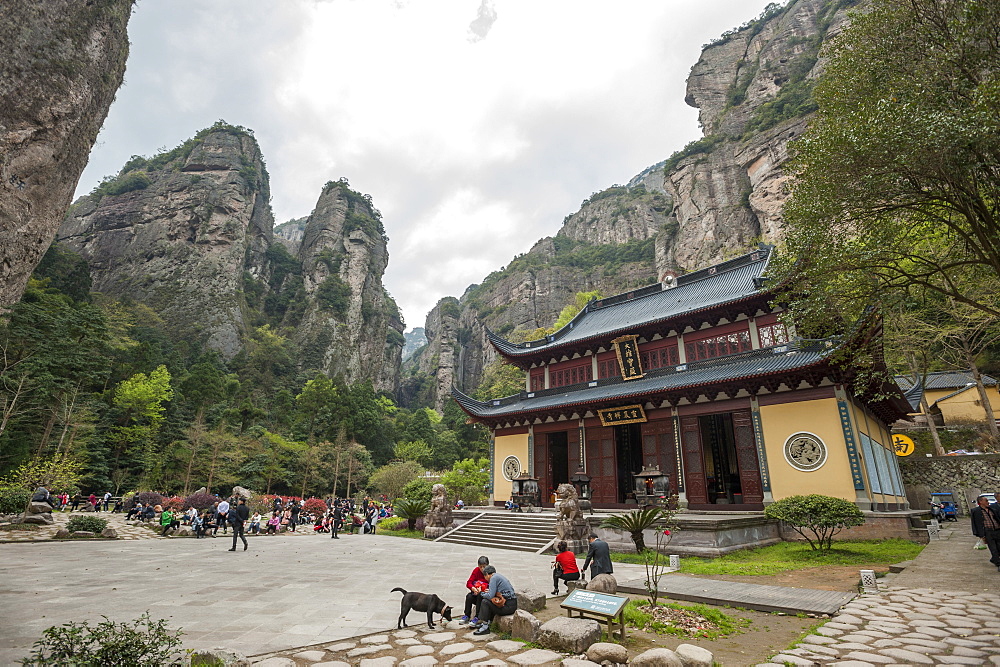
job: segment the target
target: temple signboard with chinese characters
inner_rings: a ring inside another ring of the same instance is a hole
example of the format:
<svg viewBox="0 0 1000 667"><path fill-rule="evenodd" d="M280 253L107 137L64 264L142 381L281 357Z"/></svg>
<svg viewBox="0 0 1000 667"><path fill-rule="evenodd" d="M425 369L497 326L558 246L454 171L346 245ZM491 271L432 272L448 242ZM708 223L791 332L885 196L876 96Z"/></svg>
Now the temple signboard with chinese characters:
<svg viewBox="0 0 1000 667"><path fill-rule="evenodd" d="M628 406L597 410L597 414L601 421L602 426L610 426L646 422L647 418L642 405L630 405Z"/></svg>
<svg viewBox="0 0 1000 667"><path fill-rule="evenodd" d="M851 336L809 341L792 337L784 322L785 311L766 278L773 250L766 246L716 265L620 294L593 300L564 327L540 340L512 343L487 330L487 338L504 360L525 372L523 392L479 402L454 388L451 395L474 421L485 425L494 433L490 454L495 503L507 501L514 460L538 482L542 504L554 503L559 487L582 475L588 479L589 500L598 509L630 508L639 500L676 498L678 508L699 511L758 512L771 502L796 495L821 494L853 501L863 510L889 512L908 508L896 455L909 451L891 438L889 426L912 409L901 392L859 383L846 359L865 346L879 343L880 330L875 322L859 322Z"/></svg>
<svg viewBox="0 0 1000 667"><path fill-rule="evenodd" d="M629 380L641 378L644 376L640 359L638 343L637 342L638 336L634 335L626 335L613 339L611 342L615 349L623 380Z"/></svg>

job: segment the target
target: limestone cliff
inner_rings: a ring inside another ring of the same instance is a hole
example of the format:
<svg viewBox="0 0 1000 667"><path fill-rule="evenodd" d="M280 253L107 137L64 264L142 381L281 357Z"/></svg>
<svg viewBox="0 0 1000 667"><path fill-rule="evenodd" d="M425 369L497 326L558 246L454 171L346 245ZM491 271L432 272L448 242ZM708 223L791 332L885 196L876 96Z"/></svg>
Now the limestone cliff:
<svg viewBox="0 0 1000 667"><path fill-rule="evenodd" d="M671 195L679 232L661 257L660 269L673 265L686 270L717 261L755 241L774 242L781 238L781 208L786 197L784 164L789 155L789 142L803 132L815 107L811 99L812 86L823 66L822 47L846 23L848 11L861 3L856 0L795 0L784 6L772 6L761 16L707 45L688 77L686 103L699 109L699 118L705 136L629 182Z"/></svg>
<svg viewBox="0 0 1000 667"><path fill-rule="evenodd" d="M18 301L29 277L50 244L72 200L72 196L107 112L123 79L128 50L127 26L134 0L104 0L84 3L77 0L21 0L3 3L3 15L0 21L0 310Z"/></svg>
<svg viewBox="0 0 1000 667"><path fill-rule="evenodd" d="M319 368L331 376L340 375L349 381L369 378L377 389L396 391L403 341L403 324L395 303L382 286L381 278L388 263L387 240L377 211L369 198L352 191L345 182L328 182L306 222L298 255L302 265L303 286L309 301L301 320L296 323L293 336L302 351L303 362L310 367Z"/></svg>
<svg viewBox="0 0 1000 667"><path fill-rule="evenodd" d="M237 355L253 330L266 324L278 330L297 346L297 356L303 369L318 369L351 382L370 379L377 390L396 391L402 339L398 310L380 283L389 258L380 220L368 197L352 192L346 182L327 183L310 217L284 225L282 236L275 236L267 171L258 145L250 131L220 122L174 149L151 158L133 157L117 176L106 179L93 193L75 202L59 231L59 239L88 261L94 291L147 304L162 317L173 336L217 350L227 359Z"/></svg>
<svg viewBox="0 0 1000 667"><path fill-rule="evenodd" d="M445 393L452 384L466 391L473 390L494 353L482 334L485 326L513 338L552 324L562 307L571 302L576 292L598 289L608 295L657 280L667 271L683 272L721 260L761 241L774 242L781 237L781 208L786 196L783 166L788 157L789 142L803 131L813 110L810 90L823 65L822 45L842 27L856 0L793 0L785 6L773 5L761 15L707 45L688 78L686 102L697 108L705 136L637 175L625 186L614 186L585 200L579 211L567 217L557 236L540 240L529 252L467 290L461 299L445 299L426 317L427 346L406 363L403 399L442 407Z"/></svg>

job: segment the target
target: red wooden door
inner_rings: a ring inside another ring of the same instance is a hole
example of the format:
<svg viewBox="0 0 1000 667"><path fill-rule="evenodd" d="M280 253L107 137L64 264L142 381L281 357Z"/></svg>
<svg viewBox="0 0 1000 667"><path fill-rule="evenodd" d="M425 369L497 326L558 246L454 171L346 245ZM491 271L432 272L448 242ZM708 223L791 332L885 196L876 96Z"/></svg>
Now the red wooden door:
<svg viewBox="0 0 1000 667"><path fill-rule="evenodd" d="M547 456L548 450L548 434L538 434L536 433L534 437L534 475L538 480L540 492L540 502L545 503L550 501L551 473L549 456Z"/></svg>
<svg viewBox="0 0 1000 667"><path fill-rule="evenodd" d="M609 427L587 428L586 437L587 471L591 478L592 500L596 503L617 503L617 471L614 438L614 429Z"/></svg>
<svg viewBox="0 0 1000 667"><path fill-rule="evenodd" d="M750 410L740 410L732 413L734 436L744 503L763 503L763 493L757 449Z"/></svg>
<svg viewBox="0 0 1000 667"><path fill-rule="evenodd" d="M663 473L669 476L669 494L678 492L677 468L676 463L676 446L672 419L666 419L648 422L642 425L643 466L650 466L654 465Z"/></svg>
<svg viewBox="0 0 1000 667"><path fill-rule="evenodd" d="M680 417L683 462L687 497L689 504L708 504L708 498L700 423L699 416Z"/></svg>
<svg viewBox="0 0 1000 667"><path fill-rule="evenodd" d="M572 477L580 468L579 435L579 429L575 425L567 430L567 464L569 477Z"/></svg>

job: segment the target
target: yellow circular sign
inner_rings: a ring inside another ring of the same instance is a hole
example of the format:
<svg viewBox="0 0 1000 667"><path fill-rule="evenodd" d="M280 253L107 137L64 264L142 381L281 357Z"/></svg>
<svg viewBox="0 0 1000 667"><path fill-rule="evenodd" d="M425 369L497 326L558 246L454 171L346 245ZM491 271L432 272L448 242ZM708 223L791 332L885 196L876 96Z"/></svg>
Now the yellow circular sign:
<svg viewBox="0 0 1000 667"><path fill-rule="evenodd" d="M908 456L914 452L915 448L915 442L909 437L904 435L894 434L892 436L892 444L894 452L898 456Z"/></svg>

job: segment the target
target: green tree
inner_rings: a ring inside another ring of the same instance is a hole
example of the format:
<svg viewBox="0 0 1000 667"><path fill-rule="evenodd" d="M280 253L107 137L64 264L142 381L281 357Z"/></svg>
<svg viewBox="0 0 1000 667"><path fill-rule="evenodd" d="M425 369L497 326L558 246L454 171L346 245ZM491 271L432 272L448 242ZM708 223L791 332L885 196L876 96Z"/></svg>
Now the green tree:
<svg viewBox="0 0 1000 667"><path fill-rule="evenodd" d="M170 373L164 365L160 365L149 374L139 373L119 383L114 392L114 404L124 412L124 423L116 429L120 451L129 456L131 464L139 466L141 481L146 486L158 484L161 480L165 459L163 451L155 446L155 438L164 420L165 402L170 401L173 395Z"/></svg>
<svg viewBox="0 0 1000 667"><path fill-rule="evenodd" d="M598 299L602 298L602 293L598 290L584 292L578 292L575 296L574 303L568 305L563 308L552 327L552 331L557 331L566 325L593 299Z"/></svg>
<svg viewBox="0 0 1000 667"><path fill-rule="evenodd" d="M489 479L489 459L483 458L479 459L464 459L455 463L451 470L442 475L440 482L445 485L454 500L461 498L468 504L476 504L484 498Z"/></svg>
<svg viewBox="0 0 1000 667"><path fill-rule="evenodd" d="M426 465L430 462L432 454L431 449L426 442L420 440L415 441L406 441L397 443L394 449L394 456L402 461L415 462L421 465Z"/></svg>
<svg viewBox="0 0 1000 667"><path fill-rule="evenodd" d="M300 412L305 419L308 425L306 429L307 437L311 442L316 436L316 426L317 420L322 411L328 410L332 403L336 401L338 393L336 388L328 377L321 372L317 372L314 378L305 383L301 393L296 396L296 402Z"/></svg>
<svg viewBox="0 0 1000 667"><path fill-rule="evenodd" d="M423 469L418 463L411 461L390 463L375 470L369 479L369 484L378 491L385 494L392 500L403 496L403 488L423 473Z"/></svg>
<svg viewBox="0 0 1000 667"><path fill-rule="evenodd" d="M473 396L480 400L485 400L513 395L525 390L525 371L503 361L498 358L484 367L482 378Z"/></svg>
<svg viewBox="0 0 1000 667"><path fill-rule="evenodd" d="M797 143L792 196L784 207L788 248L780 274L786 278L796 322L821 331L834 312L849 319L887 293L925 288L996 317L1000 315L1000 68L1000 4L990 0L873 0L870 13L856 15L830 49L830 61L814 92L819 109L809 129ZM972 293L972 284L990 288Z"/></svg>

